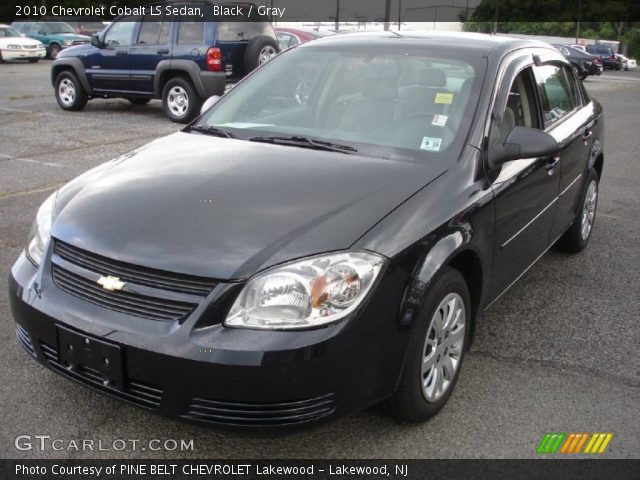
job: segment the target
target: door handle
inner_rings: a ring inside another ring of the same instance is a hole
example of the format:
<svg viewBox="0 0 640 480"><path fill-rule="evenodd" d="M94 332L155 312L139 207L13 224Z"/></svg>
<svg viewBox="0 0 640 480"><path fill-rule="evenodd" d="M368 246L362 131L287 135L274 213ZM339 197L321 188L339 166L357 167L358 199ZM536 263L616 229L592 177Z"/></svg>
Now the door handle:
<svg viewBox="0 0 640 480"><path fill-rule="evenodd" d="M592 130L585 130L585 131L582 138L584 139L582 140L587 140L592 136L593 132Z"/></svg>
<svg viewBox="0 0 640 480"><path fill-rule="evenodd" d="M169 54L169 49L158 49L157 52L157 54Z"/></svg>
<svg viewBox="0 0 640 480"><path fill-rule="evenodd" d="M118 56L121 56L128 55L128 51L124 50L118 50L114 53Z"/></svg>
<svg viewBox="0 0 640 480"><path fill-rule="evenodd" d="M545 168L549 172L550 176L553 172L553 170L560 161L561 157L558 155L556 156L555 156L550 160L549 161Z"/></svg>

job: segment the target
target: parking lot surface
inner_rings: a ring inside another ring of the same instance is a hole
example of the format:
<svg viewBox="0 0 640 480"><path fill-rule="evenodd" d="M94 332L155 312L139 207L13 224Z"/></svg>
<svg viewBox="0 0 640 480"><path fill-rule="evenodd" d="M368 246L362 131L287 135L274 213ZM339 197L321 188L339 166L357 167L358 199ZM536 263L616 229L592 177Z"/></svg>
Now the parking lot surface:
<svg viewBox="0 0 640 480"><path fill-rule="evenodd" d="M640 293L640 134L640 71L607 73L586 80L587 90L604 104L606 119L605 160L596 224L589 248L573 257L552 250L483 315L455 392L442 412L424 425L400 425L376 407L299 434L276 438L258 438L226 434L161 418L93 392L60 377L34 362L17 343L7 295L7 277L12 264L22 249L38 205L56 188L88 169L180 128L163 117L159 101L137 107L124 100L94 100L80 113L67 113L57 107L49 78L50 62L0 64L0 343L4 355L0 367L0 387L4 420L0 426L0 456L9 458L210 457L227 458L419 458L536 457L535 449L545 432L613 432L605 457L636 458L640 449ZM65 440L95 439L110 445L113 439L139 439L140 451L17 450L13 442L18 435L48 435ZM194 440L194 451L151 451L143 447L150 439Z"/></svg>

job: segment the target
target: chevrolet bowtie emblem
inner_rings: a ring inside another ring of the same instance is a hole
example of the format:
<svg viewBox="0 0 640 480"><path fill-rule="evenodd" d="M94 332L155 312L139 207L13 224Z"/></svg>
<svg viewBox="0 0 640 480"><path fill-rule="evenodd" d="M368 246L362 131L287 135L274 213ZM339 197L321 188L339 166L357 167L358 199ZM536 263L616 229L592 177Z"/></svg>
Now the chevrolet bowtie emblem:
<svg viewBox="0 0 640 480"><path fill-rule="evenodd" d="M118 291L123 289L125 282L120 281L119 277L107 276L102 276L98 279L97 283L103 287L103 289L110 291Z"/></svg>

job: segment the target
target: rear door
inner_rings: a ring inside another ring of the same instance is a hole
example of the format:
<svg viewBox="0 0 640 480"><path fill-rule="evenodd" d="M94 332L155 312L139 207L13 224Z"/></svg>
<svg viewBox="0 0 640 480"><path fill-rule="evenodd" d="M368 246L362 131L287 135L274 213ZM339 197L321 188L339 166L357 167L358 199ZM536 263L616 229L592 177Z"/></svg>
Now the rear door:
<svg viewBox="0 0 640 480"><path fill-rule="evenodd" d="M171 29L172 24L168 16L158 20L158 16L146 15L142 21L130 50L131 78L131 90L151 95L154 94L154 80L158 63L166 59L170 59L172 54Z"/></svg>
<svg viewBox="0 0 640 480"><path fill-rule="evenodd" d="M111 24L102 38L102 47L98 49L93 49L91 54L85 59L86 73L94 90L106 92L122 92L131 91L130 78L130 50L133 37L138 25L137 17L124 17Z"/></svg>
<svg viewBox="0 0 640 480"><path fill-rule="evenodd" d="M541 65L534 68L543 116L544 129L556 139L561 148L559 156L560 162L558 166L560 179L559 191L555 218L550 234L550 241L553 241L563 233L575 217L578 197L585 180L589 153L591 149L594 121L593 110L584 98L573 70L564 63L559 62Z"/></svg>

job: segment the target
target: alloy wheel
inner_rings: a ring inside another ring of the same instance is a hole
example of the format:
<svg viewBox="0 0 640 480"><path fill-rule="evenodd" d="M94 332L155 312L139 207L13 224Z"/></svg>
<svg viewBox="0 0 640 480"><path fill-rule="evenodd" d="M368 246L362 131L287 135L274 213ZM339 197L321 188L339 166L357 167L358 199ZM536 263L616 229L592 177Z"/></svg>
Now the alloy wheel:
<svg viewBox="0 0 640 480"><path fill-rule="evenodd" d="M64 106L69 106L73 105L76 95L76 88L73 82L69 78L65 78L60 81L58 88L58 93L60 100Z"/></svg>
<svg viewBox="0 0 640 480"><path fill-rule="evenodd" d="M595 215L597 204L597 181L592 180L586 192L582 213L581 224L581 235L583 240L586 240L590 235L595 217Z"/></svg>
<svg viewBox="0 0 640 480"><path fill-rule="evenodd" d="M259 65L262 65L277 55L277 51L276 50L273 46L269 45L267 45L261 49L259 56Z"/></svg>
<svg viewBox="0 0 640 480"><path fill-rule="evenodd" d="M465 337L465 307L462 297L457 293L450 293L444 297L435 311L428 329L423 351L423 358L421 372L422 393L425 399L432 403L437 401L445 394L452 384L462 356Z"/></svg>

